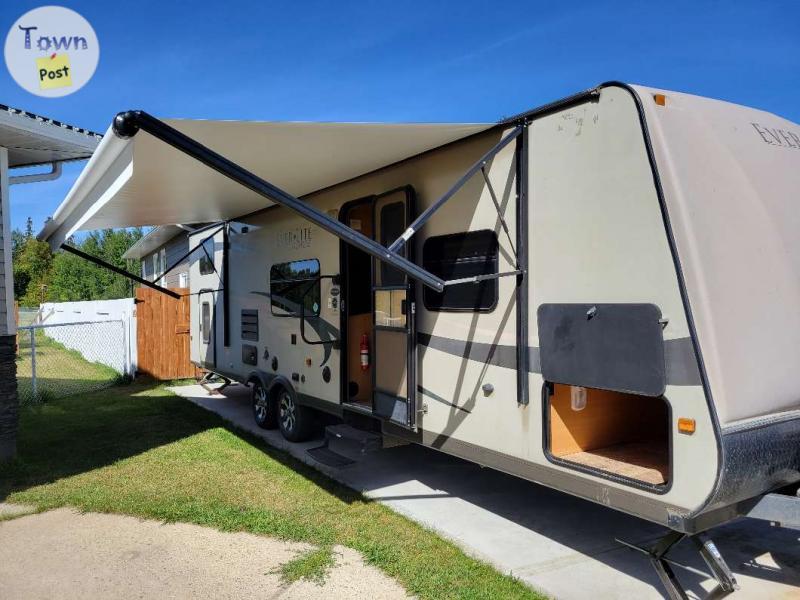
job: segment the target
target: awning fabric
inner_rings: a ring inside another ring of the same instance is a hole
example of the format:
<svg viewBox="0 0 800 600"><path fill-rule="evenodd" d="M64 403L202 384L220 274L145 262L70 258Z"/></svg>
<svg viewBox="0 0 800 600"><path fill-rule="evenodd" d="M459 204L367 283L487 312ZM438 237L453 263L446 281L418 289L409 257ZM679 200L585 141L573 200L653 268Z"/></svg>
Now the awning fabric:
<svg viewBox="0 0 800 600"><path fill-rule="evenodd" d="M85 159L90 157L100 141L101 135L27 112L0 104L0 146L8 149L9 168L24 167L66 161Z"/></svg>
<svg viewBox="0 0 800 600"><path fill-rule="evenodd" d="M79 178L40 235L55 248L76 231L118 227L206 223L235 218L268 206L268 201L143 131L128 140L119 139L110 129ZM166 120L168 124L296 197L305 195L487 129L491 124L387 124Z"/></svg>

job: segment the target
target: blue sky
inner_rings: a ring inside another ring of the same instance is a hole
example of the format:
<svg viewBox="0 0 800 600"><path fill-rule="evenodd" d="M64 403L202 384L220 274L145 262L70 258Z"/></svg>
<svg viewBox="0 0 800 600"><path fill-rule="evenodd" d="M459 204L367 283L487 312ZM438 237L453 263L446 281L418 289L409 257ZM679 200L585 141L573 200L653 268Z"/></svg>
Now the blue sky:
<svg viewBox="0 0 800 600"><path fill-rule="evenodd" d="M800 123L800 2L725 2L666 0L659 2L525 2L268 2L135 0L131 2L72 1L59 3L80 12L94 27L102 49L95 77L76 94L58 99L37 98L18 87L4 67L0 68L0 102L102 132L117 111L137 107L163 117L293 120L490 122L612 79L698 94L758 107ZM83 164L67 165L64 177L56 182L12 187L12 225L22 227L30 215L38 228L60 203ZM0 34L3 40L11 24L26 11L46 3L14 0L0 14Z"/></svg>

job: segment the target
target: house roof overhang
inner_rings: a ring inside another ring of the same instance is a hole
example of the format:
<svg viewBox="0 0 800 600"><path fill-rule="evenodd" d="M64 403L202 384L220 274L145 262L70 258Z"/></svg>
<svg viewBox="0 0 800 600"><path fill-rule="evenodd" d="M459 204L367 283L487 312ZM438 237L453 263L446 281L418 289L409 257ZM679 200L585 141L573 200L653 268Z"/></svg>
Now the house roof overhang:
<svg viewBox="0 0 800 600"><path fill-rule="evenodd" d="M102 136L89 130L82 129L51 119L0 104L0 146L8 150L9 168L26 167L52 163L86 159L90 157L99 144Z"/></svg>

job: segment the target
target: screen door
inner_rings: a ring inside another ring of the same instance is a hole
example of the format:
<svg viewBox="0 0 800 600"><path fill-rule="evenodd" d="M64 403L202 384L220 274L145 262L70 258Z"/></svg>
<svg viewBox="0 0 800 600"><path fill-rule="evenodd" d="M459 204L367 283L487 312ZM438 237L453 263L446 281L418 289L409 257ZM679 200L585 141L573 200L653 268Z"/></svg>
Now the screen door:
<svg viewBox="0 0 800 600"><path fill-rule="evenodd" d="M373 412L401 426L412 429L416 426L416 376L415 301L413 282L401 272L383 262L373 259L373 299L374 315L373 346L374 350L373 387ZM413 191L405 188L376 197L374 206L375 239L387 247L402 234L410 221L413 210ZM407 246L404 250L406 258L413 259Z"/></svg>

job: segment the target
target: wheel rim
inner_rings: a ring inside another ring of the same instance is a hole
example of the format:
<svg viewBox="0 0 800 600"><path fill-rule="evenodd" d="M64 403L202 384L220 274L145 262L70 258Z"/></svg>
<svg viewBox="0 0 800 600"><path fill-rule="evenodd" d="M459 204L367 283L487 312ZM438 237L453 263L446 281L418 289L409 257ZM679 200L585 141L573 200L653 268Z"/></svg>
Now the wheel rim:
<svg viewBox="0 0 800 600"><path fill-rule="evenodd" d="M255 401L254 406L255 416L258 421L263 421L267 418L268 404L268 400L266 392L261 385L255 387L254 393Z"/></svg>
<svg viewBox="0 0 800 600"><path fill-rule="evenodd" d="M296 421L296 413L294 401L288 392L283 392L280 397L280 418L282 427L287 431L291 431L294 429Z"/></svg>

